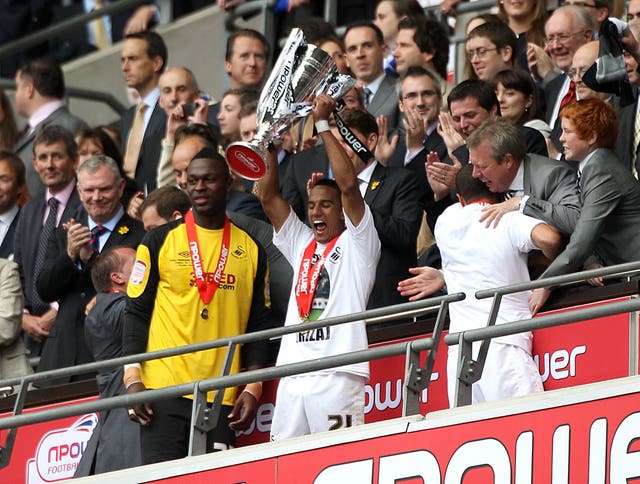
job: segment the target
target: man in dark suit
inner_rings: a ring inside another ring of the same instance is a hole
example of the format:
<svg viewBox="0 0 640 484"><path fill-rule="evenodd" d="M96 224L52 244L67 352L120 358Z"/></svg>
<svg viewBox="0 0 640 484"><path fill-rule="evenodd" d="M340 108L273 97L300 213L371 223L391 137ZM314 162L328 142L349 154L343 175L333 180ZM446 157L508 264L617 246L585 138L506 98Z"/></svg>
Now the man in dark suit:
<svg viewBox="0 0 640 484"><path fill-rule="evenodd" d="M37 280L37 290L44 301L58 301L59 307L57 316L43 347L38 370L42 371L71 366L89 362L92 358L85 341L84 332L85 306L96 293L90 278L91 268L97 254L106 249L116 246L126 246L136 248L145 233L142 224L127 215L120 203L125 183L114 160L103 155L95 155L84 162L78 169L78 191L82 204L73 218L67 224L58 227L48 241L45 264ZM81 379L89 375L61 378L58 382Z"/></svg>
<svg viewBox="0 0 640 484"><path fill-rule="evenodd" d="M57 312L57 304L45 303L36 291L36 279L44 264L44 258L47 245L46 235L42 232L51 212L52 202L56 205L54 216L47 230L52 230L60 224L66 223L78 209L80 201L76 188L75 172L78 161L76 144L72 133L61 126L48 126L39 133L35 141L34 148L35 152L32 163L41 180L46 191L31 199L24 205L16 232L15 241L16 246L15 259L19 266L22 286L25 297L22 324L25 344L33 356L39 356L41 352L41 345L54 322ZM50 202L51 198L57 201Z"/></svg>
<svg viewBox="0 0 640 484"><path fill-rule="evenodd" d="M349 26L344 35L344 40L347 62L354 75L364 89L365 97L365 106L368 112L375 116L384 115L387 119L389 131L394 132L399 128L399 114L394 78L384 72L383 60L388 50L384 43L382 31L371 22L357 22Z"/></svg>
<svg viewBox="0 0 640 484"><path fill-rule="evenodd" d="M166 67L167 49L163 39L154 31L145 31L135 34L127 35L122 47L122 70L127 87L136 89L140 97L138 104L125 112L122 116L120 124L120 132L123 144L124 169L126 174L137 181L140 189L151 191L156 188L157 171L161 150L161 141L164 136L166 125L166 114L158 103L159 97L158 81L160 76Z"/></svg>
<svg viewBox="0 0 640 484"><path fill-rule="evenodd" d="M470 155L470 162L474 167L473 176L483 181L492 192L502 194L503 202L489 206L485 211L487 222L493 222L497 224L504 213L517 210L524 214L541 220L557 229L565 237L569 237L573 232L580 214L580 201L576 185L576 177L575 170L565 162L526 153L523 136L507 119L496 117L485 122L468 137L467 144Z"/></svg>
<svg viewBox="0 0 640 484"><path fill-rule="evenodd" d="M65 93L65 82L62 70L56 62L49 59L38 59L26 63L20 67L16 74L15 107L18 114L28 119L28 124L17 141L13 150L24 162L26 169L26 181L30 194L34 196L40 193L43 189L42 183L33 166L33 143L39 131L48 126L57 125L67 128L74 134L80 129L88 127L86 123L69 112L63 100Z"/></svg>
<svg viewBox="0 0 640 484"><path fill-rule="evenodd" d="M14 240L16 228L20 217L20 208L18 204L20 198L24 198L24 192L26 191L25 176L25 167L19 157L9 152L0 152L0 258L5 258L12 259L14 252Z"/></svg>
<svg viewBox="0 0 640 484"><path fill-rule="evenodd" d="M421 217L421 194L414 174L402 168L385 167L372 157L365 163L345 144L345 149L350 156L356 170L364 200L371 209L382 246L382 250L376 273L376 281L369 300L368 309L406 302L395 290L399 281L405 278L409 268L416 264L416 243ZM300 153L301 157L292 160L286 181L283 196L292 207L301 220L305 221L308 198L307 191L307 182L315 172L329 176L329 168L326 153L321 145ZM341 117L357 138L365 144L371 152L375 152L378 136L378 128L374 118L365 111L356 109L350 110L341 110ZM336 137L342 139L336 128L332 128Z"/></svg>

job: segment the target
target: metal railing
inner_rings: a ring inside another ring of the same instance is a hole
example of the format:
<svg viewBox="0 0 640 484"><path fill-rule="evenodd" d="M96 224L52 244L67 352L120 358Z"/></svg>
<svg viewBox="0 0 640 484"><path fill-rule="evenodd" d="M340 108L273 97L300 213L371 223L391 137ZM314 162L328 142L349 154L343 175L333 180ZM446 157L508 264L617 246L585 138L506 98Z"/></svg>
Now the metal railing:
<svg viewBox="0 0 640 484"><path fill-rule="evenodd" d="M407 354L407 379L405 383L405 407L402 414L417 414L419 407L419 394L430 382L422 376L429 373L434 363L439 340L448 312L448 304L464 299L465 294L459 293L419 301L306 323L304 329L308 330L363 320L372 323L395 314L399 317L437 312L433 337L375 348L298 363L228 375L228 364L225 372L219 377L91 402L26 414L22 414L29 384L56 378L109 369L126 364L216 348L227 347L226 362L230 362L237 346L249 342L276 338L301 331L297 325L277 328L147 353L69 367L0 381L0 387L21 384L11 416L0 419L0 430L10 429L4 447L0 447L0 467L8 465L18 427L90 412L95 412L187 395L194 394L192 429L190 438L189 455L198 455L205 452L206 431L215 426L220 409L223 393L218 391L214 405L210 409L205 403L207 392L250 383L399 355ZM425 366L421 367L419 361L420 351L431 350Z"/></svg>
<svg viewBox="0 0 640 484"><path fill-rule="evenodd" d="M640 310L640 299L599 307L582 309L560 314L549 315L495 326L503 296L539 288L550 288L567 285L598 277L606 278L633 275L640 273L640 261L624 264L553 277L529 282L479 291L475 295L477 299L493 298L492 304L487 322L486 327L449 334L443 339L447 345L459 345L460 349L457 373L457 383L454 401L456 406L470 405L472 397L472 384L480 380L489 348L491 338L525 332L557 325L562 325L609 315ZM477 358L472 357L472 342L482 341Z"/></svg>

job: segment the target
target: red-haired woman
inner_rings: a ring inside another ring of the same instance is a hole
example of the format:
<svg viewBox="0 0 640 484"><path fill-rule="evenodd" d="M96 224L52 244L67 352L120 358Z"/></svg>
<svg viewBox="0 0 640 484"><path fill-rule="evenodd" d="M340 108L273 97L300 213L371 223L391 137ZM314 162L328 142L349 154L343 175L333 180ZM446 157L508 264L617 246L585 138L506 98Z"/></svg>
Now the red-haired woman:
<svg viewBox="0 0 640 484"><path fill-rule="evenodd" d="M560 113L562 129L561 141L566 160L577 164L578 184L582 208L576 227L565 250L554 260L541 277L548 277L580 271L584 265L589 269L640 260L640 184L628 168L624 166L613 150L618 132L618 121L614 110L609 104L598 99L579 100L565 107ZM546 289L535 289L530 300L530 307L533 313L537 312L549 296L550 291ZM589 280L593 285L602 285L602 278Z"/></svg>

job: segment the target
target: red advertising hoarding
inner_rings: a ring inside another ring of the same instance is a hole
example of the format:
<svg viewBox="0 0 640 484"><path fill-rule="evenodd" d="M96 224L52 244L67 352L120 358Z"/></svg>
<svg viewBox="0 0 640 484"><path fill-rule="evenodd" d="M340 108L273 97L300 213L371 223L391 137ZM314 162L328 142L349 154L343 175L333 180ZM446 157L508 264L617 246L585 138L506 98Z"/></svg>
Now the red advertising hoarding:
<svg viewBox="0 0 640 484"><path fill-rule="evenodd" d="M629 375L630 363L630 329L628 313L534 332L534 353L546 390L562 388L588 383L609 380ZM54 482L71 476L95 422L95 414L28 426L20 429L9 466L0 470L0 483L29 483ZM370 423L401 417L402 408L402 387L404 379L404 355L371 362L371 379L366 387L365 406L365 422ZM264 392L255 421L245 435L239 436L238 445L243 446L268 441L274 406L277 381L265 382ZM421 413L425 414L448 407L446 387L446 346L443 342L439 348L431 384L421 395ZM3 442L7 432L0 432L0 438Z"/></svg>

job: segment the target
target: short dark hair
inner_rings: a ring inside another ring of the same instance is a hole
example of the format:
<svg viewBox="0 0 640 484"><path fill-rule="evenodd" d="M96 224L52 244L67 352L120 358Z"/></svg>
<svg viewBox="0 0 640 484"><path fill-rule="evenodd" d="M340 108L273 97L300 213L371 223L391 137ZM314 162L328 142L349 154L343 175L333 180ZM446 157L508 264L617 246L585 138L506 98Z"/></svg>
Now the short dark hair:
<svg viewBox="0 0 640 484"><path fill-rule="evenodd" d="M104 154L109 157L115 160L118 165L122 166L122 156L115 142L107 133L107 132L100 128L85 128L78 131L75 138L79 149L81 144L86 140L97 140L101 147Z"/></svg>
<svg viewBox="0 0 640 484"><path fill-rule="evenodd" d="M441 23L436 20L428 18L415 18L407 17L400 20L397 30L406 29L414 30L413 40L416 44L422 53L433 54L433 64L436 71L442 78L446 79L447 75L447 66L449 59L449 42L447 32Z"/></svg>
<svg viewBox="0 0 640 484"><path fill-rule="evenodd" d="M319 46L321 39L325 39L335 35L335 26L320 17L311 16L304 19L297 24L297 27L301 29L307 42Z"/></svg>
<svg viewBox="0 0 640 484"><path fill-rule="evenodd" d="M177 209L183 216L191 207L191 203L186 193L177 187L172 185L166 185L151 192L140 206L139 211L140 216L148 207L155 207L159 216L166 220L170 220L171 217Z"/></svg>
<svg viewBox="0 0 640 484"><path fill-rule="evenodd" d="M233 54L234 45L237 38L242 37L247 37L255 39L260 41L263 45L265 58L268 59L270 54L270 47L269 43L264 35L257 31L252 29L242 29L232 33L227 39L225 59L228 62L230 62Z"/></svg>
<svg viewBox="0 0 640 484"><path fill-rule="evenodd" d="M373 22L369 21L364 21L360 21L354 22L348 25L343 36L343 40L345 39L350 30L357 28L364 27L370 28L374 31L378 44L380 45L384 44L384 37L382 32L379 27L376 26Z"/></svg>
<svg viewBox="0 0 640 484"><path fill-rule="evenodd" d="M543 115L540 109L540 104L539 99L540 93L537 87L534 83L529 72L517 67L501 71L495 74L493 81L497 87L498 82L507 89L511 89L522 93L526 97L531 97L532 103L530 107L515 124L523 124L532 119L544 119Z"/></svg>
<svg viewBox="0 0 640 484"><path fill-rule="evenodd" d="M175 137L175 146L178 146L185 138L192 137L197 137L202 139L209 147L216 147L218 144L218 140L212 130L209 126L197 123L181 126L176 130Z"/></svg>
<svg viewBox="0 0 640 484"><path fill-rule="evenodd" d="M494 86L490 83L486 81L477 79L468 79L458 84L452 89L447 98L447 102L450 110L452 102L460 101L469 98L476 99L479 105L485 110L490 111L495 107L498 114L499 112L499 103L496 96Z"/></svg>
<svg viewBox="0 0 640 484"><path fill-rule="evenodd" d="M373 133L374 134L378 135L378 128L376 120L369 112L363 109L342 109L339 114L346 126L352 129L356 129L366 137Z"/></svg>
<svg viewBox="0 0 640 484"><path fill-rule="evenodd" d="M257 90L253 88L245 87L235 88L229 89L223 94L221 99L229 95L233 95L239 97L239 102L241 107L248 103L255 102L257 103L259 99L259 94Z"/></svg>
<svg viewBox="0 0 640 484"><path fill-rule="evenodd" d="M64 143L67 154L70 158L75 158L77 154L77 145L72 132L60 125L49 125L41 130L36 137L33 146L33 154L36 155L36 147L41 144L50 145L61 141Z"/></svg>
<svg viewBox="0 0 640 484"><path fill-rule="evenodd" d="M120 251L122 249L130 249L130 247L122 246L117 246L104 251L98 255L91 269L91 279L96 292L101 293L108 293L112 288L111 273L116 271L121 270L126 261Z"/></svg>
<svg viewBox="0 0 640 484"><path fill-rule="evenodd" d="M469 164L465 164L458 172L456 176L456 192L467 202L471 202L483 199L487 199L496 202L496 194L492 193L484 182L479 179L473 177L473 165Z"/></svg>
<svg viewBox="0 0 640 484"><path fill-rule="evenodd" d="M430 78L439 97L442 95L441 81L434 72L430 69L420 66L410 66L401 78L397 81L396 86L396 90L401 101L402 99L402 86L405 79L413 77L421 77L425 76Z"/></svg>
<svg viewBox="0 0 640 484"><path fill-rule="evenodd" d="M337 182L333 179L326 178L322 178L322 179L317 180L314 185L314 187L320 186L324 186L329 187L333 189L337 192L338 196L341 196L341 191Z"/></svg>
<svg viewBox="0 0 640 484"><path fill-rule="evenodd" d="M238 117L241 118L257 113L258 102L257 100L255 101L251 101L241 105L241 108Z"/></svg>
<svg viewBox="0 0 640 484"><path fill-rule="evenodd" d="M146 42L146 52L149 58L161 57L163 63L160 72L163 73L167 65L168 55L167 47L162 37L157 32L149 30L138 32L125 35L125 39L139 39Z"/></svg>
<svg viewBox="0 0 640 484"><path fill-rule="evenodd" d="M26 78L33 83L35 89L41 96L59 99L65 98L65 84L63 71L60 66L55 60L48 58L42 58L28 61L20 66L18 70L21 78Z"/></svg>
<svg viewBox="0 0 640 484"><path fill-rule="evenodd" d="M466 41L478 37L486 38L495 45L498 50L503 49L508 46L511 47L511 64L513 65L517 56L517 48L518 40L515 34L508 25L502 22L494 22L490 23L484 23L473 29L468 35Z"/></svg>
<svg viewBox="0 0 640 484"><path fill-rule="evenodd" d="M25 186L26 180L26 171L24 163L16 154L10 151L6 150L0 150L0 162L6 162L9 166L13 172L16 178L17 185L21 187Z"/></svg>
<svg viewBox="0 0 640 484"><path fill-rule="evenodd" d="M198 159L206 159L215 161L222 164L225 169L226 177L230 176L230 172L229 167L225 158L213 147L205 146L193 157L189 163L189 167L192 162Z"/></svg>

